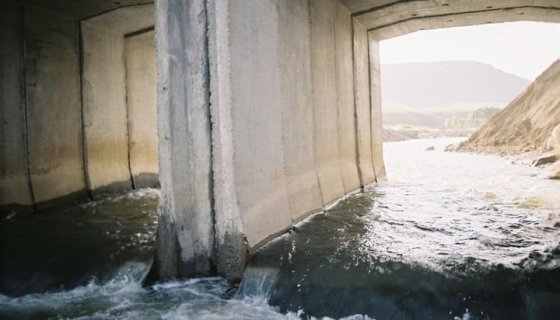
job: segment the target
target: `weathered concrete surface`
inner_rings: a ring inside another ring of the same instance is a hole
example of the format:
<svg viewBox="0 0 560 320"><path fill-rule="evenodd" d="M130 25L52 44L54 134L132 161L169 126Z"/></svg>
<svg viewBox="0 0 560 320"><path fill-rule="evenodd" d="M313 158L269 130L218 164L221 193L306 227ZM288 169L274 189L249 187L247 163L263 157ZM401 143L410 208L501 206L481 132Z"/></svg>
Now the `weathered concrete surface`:
<svg viewBox="0 0 560 320"><path fill-rule="evenodd" d="M158 128L161 195L159 206L159 218L156 247L156 254L150 279L184 277L213 274L214 239L211 182L211 153L209 107L209 73L206 31L207 26L205 1L162 0L157 2L156 37L158 50L157 65L159 74L158 91Z"/></svg>
<svg viewBox="0 0 560 320"><path fill-rule="evenodd" d="M310 8L312 71L313 89L312 88L315 143L315 160L318 177L324 203L330 203L344 195L344 188L340 169L338 139L338 120L336 78L336 66L335 27L337 4L336 0L310 0L309 4Z"/></svg>
<svg viewBox="0 0 560 320"><path fill-rule="evenodd" d="M359 168L363 185L373 182L376 179L373 167L372 154L371 124L370 93L370 77L369 62L368 37L366 29L357 20L353 20L353 39L354 61L354 91L355 101L356 135Z"/></svg>
<svg viewBox="0 0 560 320"><path fill-rule="evenodd" d="M560 22L559 10L560 4L557 0L538 0L534 1L520 0L503 1L499 0L472 0L468 1L458 0L432 1L370 0L340 0L368 30L375 39L381 40L420 30L490 23L518 21L529 21Z"/></svg>
<svg viewBox="0 0 560 320"><path fill-rule="evenodd" d="M239 209L242 214L245 233L250 247L254 246L279 230L287 228L291 223L285 185L285 178L283 166L281 96L280 87L278 27L280 23L276 5L269 0L255 2L237 3L230 3L231 73L233 140L235 187L237 193Z"/></svg>
<svg viewBox="0 0 560 320"><path fill-rule="evenodd" d="M152 4L141 4L139 5L131 5L104 12L103 14L96 15L90 18L82 20L89 23L119 34L125 35L153 28L154 24L155 10L155 6ZM143 1L135 1L139 3Z"/></svg>
<svg viewBox="0 0 560 320"><path fill-rule="evenodd" d="M134 188L152 187L159 185L158 174L159 170L157 142L157 108L156 95L157 91L156 54L154 35L153 31L125 39L126 81L128 125L128 144L130 167Z"/></svg>
<svg viewBox="0 0 560 320"><path fill-rule="evenodd" d="M82 136L80 108L79 64L77 40L77 25L75 21L55 13L32 7L25 7L25 73L26 91L30 170L35 199L39 203L76 193L85 189L82 148Z"/></svg>
<svg viewBox="0 0 560 320"><path fill-rule="evenodd" d="M14 0L23 4L42 7L51 11L57 12L70 18L73 18L77 20L82 19L86 19L99 14L106 13L121 7L129 7L145 4L153 4L155 0L117 0L119 1L111 0L47 0L49 1L41 0Z"/></svg>
<svg viewBox="0 0 560 320"><path fill-rule="evenodd" d="M106 186L130 188L132 166L140 186L157 186L157 153L155 121L155 50L152 44L150 50L132 50L131 64L141 63L145 71L129 84L125 82L125 62L124 41L125 35L139 30L148 31L153 22L153 5L145 5L115 10L84 22L83 34L79 33L80 22L73 17L42 8L23 4L19 1L5 0L2 4L1 38L3 42L0 59L2 73L0 90L2 125L0 167L0 208L15 205L20 210L30 209L33 205L39 208L65 202L69 199L85 199L88 191L107 191ZM127 113L126 95L128 84L135 89L130 98L134 101L142 100L142 104L134 103L132 122L145 121L135 125L144 127L132 133L132 142L139 147L132 151L135 158L129 161L129 133L132 125ZM95 5L87 8L93 15ZM151 86L150 90L142 90L141 86ZM47 2L39 5L48 7ZM97 22L96 28L91 22Z"/></svg>
<svg viewBox="0 0 560 320"><path fill-rule="evenodd" d="M337 3L336 14L335 27L336 83L337 105L338 125L337 130L338 134L339 162L344 190L345 195L361 187L361 183L358 171L357 160L356 133L354 95L354 80L353 60L352 19L350 14L346 8Z"/></svg>
<svg viewBox="0 0 560 320"><path fill-rule="evenodd" d="M279 46L279 60L281 70L292 70L292 72L284 72L280 78L280 85L279 90L283 93L279 99L282 106L283 131L282 138L283 160L287 197L290 210L291 223L300 220L302 212L310 212L320 209L323 205L322 197L316 170L315 169L315 151L312 100L310 93L312 89L311 64L311 33L308 1L281 1L279 8L278 19L283 22L278 25L278 41L283 45Z"/></svg>
<svg viewBox="0 0 560 320"><path fill-rule="evenodd" d="M0 62L0 198L0 208L11 204L32 205L32 200L28 180L27 170L25 116L25 102L22 94L23 90L23 40L22 7L13 2L1 2L0 7Z"/></svg>
<svg viewBox="0 0 560 320"><path fill-rule="evenodd" d="M193 101L204 101L203 91L193 91L194 96L188 99L167 85L184 86L189 79L204 81L205 73L196 73L185 77L171 72L185 67L179 64L168 69L167 63L182 64L179 53L184 28L180 21L192 21L190 10L185 17L180 3L168 0L158 4L158 17L166 19L157 23L159 62L165 66L164 73L160 67L160 115L174 114L171 124L160 118L160 160L163 198L161 207L159 251L154 273L169 277L182 273L192 273L196 268L174 263L173 256L178 250L193 257L189 252L196 243L177 245L174 238L191 236L190 241L195 241L195 234L207 236L203 218L205 198L198 196L179 204L177 198L188 199L186 185L193 183L203 187L211 177L214 204L212 233L216 249L207 247L206 256L216 258L218 272L231 278L241 276L247 250L252 251L271 237L283 231L312 212L316 212L333 201L369 182L360 181L357 163L356 121L360 121L363 132L368 134L368 141L362 142L369 152L362 157L369 163L370 176L374 176L371 155L367 35L362 29L361 56L364 70L360 73L363 89L355 91L351 15L335 1L306 1L208 2L208 44L212 122L212 141L206 140L206 127L182 126L203 111L202 105L188 105ZM186 172L185 164L200 165L199 159L186 152L189 135L198 135L199 151L212 147L212 171L197 177L178 177L170 172L171 162ZM355 92L361 92L364 112L355 112ZM190 230L177 228L178 218L191 222ZM194 39L200 37L200 26L194 25L188 34ZM206 41L200 39L194 45L194 55ZM183 115L185 105L193 114ZM170 151L175 144L183 149ZM205 13L199 12L197 18L203 19ZM200 58L191 61L200 62L205 60ZM179 135L179 130L188 130Z"/></svg>
<svg viewBox="0 0 560 320"><path fill-rule="evenodd" d="M370 127L372 131L371 135L372 141L372 159L377 181L381 181L386 180L386 172L383 157L383 132L382 111L380 71L380 61L379 46L377 41L369 34L369 51L370 93L371 123Z"/></svg>
<svg viewBox="0 0 560 320"><path fill-rule="evenodd" d="M83 51L83 73L82 77L85 139L86 143L86 162L91 190L103 189L111 186L115 188L124 190L131 189L128 150L127 108L124 51L124 36L120 33L107 29L98 25L93 21L84 21L81 26Z"/></svg>
<svg viewBox="0 0 560 320"><path fill-rule="evenodd" d="M233 138L231 74L229 19L230 15L229 7L230 3L218 0L209 0L208 5L208 45L210 80L210 89L212 93L210 97L212 126L211 134L212 146L212 168L213 178L211 182L213 187L214 207L214 235L217 272L229 279L241 279L245 267L248 251L248 246L243 230L243 220L239 210L237 194L235 187L235 177L233 163Z"/></svg>
<svg viewBox="0 0 560 320"><path fill-rule="evenodd" d="M156 93L155 48L153 41L154 33L148 31L153 25L154 5L140 5L119 9L82 21L81 26L81 41L83 54L82 96L86 151L85 158L89 188L95 193L126 191L132 188L157 185L157 165ZM144 33L133 36L136 31Z"/></svg>

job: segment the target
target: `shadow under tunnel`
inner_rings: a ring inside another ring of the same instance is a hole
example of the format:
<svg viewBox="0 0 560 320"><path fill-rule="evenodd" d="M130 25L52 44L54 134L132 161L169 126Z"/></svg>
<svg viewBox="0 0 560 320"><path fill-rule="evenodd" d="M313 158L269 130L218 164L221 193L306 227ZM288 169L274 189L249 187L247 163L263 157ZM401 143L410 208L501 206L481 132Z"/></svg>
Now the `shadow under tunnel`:
<svg viewBox="0 0 560 320"><path fill-rule="evenodd" d="M31 1L4 1L0 6L0 68L2 72L0 85L1 119L0 140L0 294L12 296L63 289L109 279L125 264L136 262L146 266L151 262L155 232L159 182L156 93L157 89L156 52L154 37L154 5L149 1L55 1L47 2Z"/></svg>

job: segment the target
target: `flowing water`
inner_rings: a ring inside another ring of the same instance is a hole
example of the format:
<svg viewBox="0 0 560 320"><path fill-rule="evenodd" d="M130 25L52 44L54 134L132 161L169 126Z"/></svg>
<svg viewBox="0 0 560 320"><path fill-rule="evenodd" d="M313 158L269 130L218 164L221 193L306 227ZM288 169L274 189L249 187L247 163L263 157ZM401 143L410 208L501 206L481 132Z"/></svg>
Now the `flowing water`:
<svg viewBox="0 0 560 320"><path fill-rule="evenodd" d="M147 272L153 248L158 191L146 190L55 212L36 215L9 215L0 222L0 293L0 318L13 319L288 319L311 318L382 319L560 319L560 182L543 179L538 169L498 157L443 152L443 148L458 139L416 140L385 144L385 160L390 181L368 187L364 192L348 196L327 212L313 216L261 249L251 261L239 290L235 291L221 278L209 278L170 282L143 288L140 282ZM435 146L436 151L424 151L429 146Z"/></svg>

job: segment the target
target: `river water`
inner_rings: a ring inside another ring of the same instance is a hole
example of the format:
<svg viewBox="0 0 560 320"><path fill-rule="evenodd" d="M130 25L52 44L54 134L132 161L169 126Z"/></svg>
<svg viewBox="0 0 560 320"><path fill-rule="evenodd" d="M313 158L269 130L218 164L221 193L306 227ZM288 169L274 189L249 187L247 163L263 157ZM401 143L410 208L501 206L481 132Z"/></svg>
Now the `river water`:
<svg viewBox="0 0 560 320"><path fill-rule="evenodd" d="M222 278L209 278L169 282L145 288L140 284L148 270L153 248L158 190L140 190L124 196L89 203L64 210L36 215L7 215L0 223L0 319L288 319L311 318L384 319L560 319L560 181L545 180L538 169L500 157L442 152L445 146L460 139L437 139L386 143L384 147L389 181L368 187L363 192L348 196L327 212L313 216L261 249L251 261L239 290L232 290ZM429 146L434 146L436 151L424 151Z"/></svg>

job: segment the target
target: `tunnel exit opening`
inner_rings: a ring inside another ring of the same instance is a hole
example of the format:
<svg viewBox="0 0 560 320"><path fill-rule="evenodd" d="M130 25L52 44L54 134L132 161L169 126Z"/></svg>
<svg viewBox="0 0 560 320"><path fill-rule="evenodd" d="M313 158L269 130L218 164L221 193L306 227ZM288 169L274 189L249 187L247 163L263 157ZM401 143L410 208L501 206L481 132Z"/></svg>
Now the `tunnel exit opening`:
<svg viewBox="0 0 560 320"><path fill-rule="evenodd" d="M380 86L383 114L384 142L390 142L421 138L468 137L498 112L511 103L524 92L536 77L558 59L557 41L560 30L557 23L526 21L500 23L481 22L477 25L420 31L380 41Z"/></svg>

